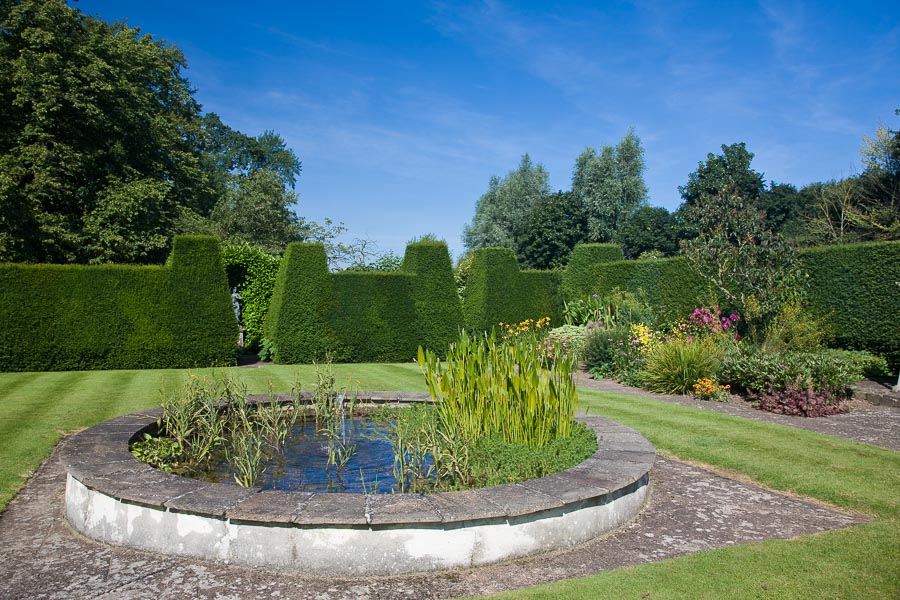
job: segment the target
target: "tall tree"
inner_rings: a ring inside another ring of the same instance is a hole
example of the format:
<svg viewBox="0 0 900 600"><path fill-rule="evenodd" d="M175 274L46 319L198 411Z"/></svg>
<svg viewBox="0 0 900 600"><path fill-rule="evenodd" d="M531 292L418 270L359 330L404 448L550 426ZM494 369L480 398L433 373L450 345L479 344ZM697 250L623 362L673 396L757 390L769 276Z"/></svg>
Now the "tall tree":
<svg viewBox="0 0 900 600"><path fill-rule="evenodd" d="M118 22L111 25L82 14L59 0L24 0L0 5L2 22L0 29L0 260L57 262L156 261L164 257L178 205L202 210L212 206L215 188L194 143L198 136L199 106L182 71L186 61L178 49ZM126 235L138 226L141 235Z"/></svg>
<svg viewBox="0 0 900 600"><path fill-rule="evenodd" d="M863 239L882 240L900 239L900 130L892 130L885 126L878 126L874 137L865 136L862 151L864 170L859 179L859 189L860 195L857 211L857 226ZM900 116L900 108L894 113Z"/></svg>
<svg viewBox="0 0 900 600"><path fill-rule="evenodd" d="M722 145L722 155L707 154L707 161L698 163L698 168L689 175L687 184L678 188L685 206L692 206L702 195L715 196L729 189L746 200L753 202L757 201L765 188L763 175L753 170L750 165L754 155L747 150L744 142L727 145Z"/></svg>
<svg viewBox="0 0 900 600"><path fill-rule="evenodd" d="M757 209L756 202L735 192L733 187L727 186L725 190L715 195L701 194L694 203L685 209L691 222L696 224L698 235L692 239L682 242L684 256L698 276L709 281L731 306L741 313L754 336L760 337L786 301L803 294L798 284L802 275L797 264L793 247L781 236L768 227L763 213Z"/></svg>
<svg viewBox="0 0 900 600"><path fill-rule="evenodd" d="M630 259L636 259L646 252L658 252L665 256L671 256L677 254L679 247L678 223L673 215L663 207L642 206L636 210L630 220L617 232L616 241L622 244L624 255Z"/></svg>
<svg viewBox="0 0 900 600"><path fill-rule="evenodd" d="M469 250L494 246L517 248L518 240L525 230L531 210L541 199L550 193L548 173L540 163L534 164L527 153L522 157L519 167L514 171L509 172L504 179L494 176L490 180L488 190L478 201L472 223L465 227L463 234L464 245Z"/></svg>
<svg viewBox="0 0 900 600"><path fill-rule="evenodd" d="M648 191L643 176L645 168L644 153L640 140L632 127L616 147L616 169L621 188L622 198L616 217L616 228L617 232L633 216L634 212L646 202Z"/></svg>
<svg viewBox="0 0 900 600"><path fill-rule="evenodd" d="M587 218L580 203L573 193L561 191L541 199L533 208L523 233L518 242L517 253L520 267L545 270L564 267L574 246L584 240L587 227Z"/></svg>
<svg viewBox="0 0 900 600"><path fill-rule="evenodd" d="M174 232L218 233L225 241L246 241L272 252L298 237L302 221L289 210L296 198L293 191L302 163L279 135L269 130L254 138L228 127L214 114L203 115L184 74L185 59L177 48L119 23L111 25L84 15L59 0L22 0L0 4L0 260L55 262L159 262L165 258Z"/></svg>
<svg viewBox="0 0 900 600"><path fill-rule="evenodd" d="M794 185L771 182L769 187L762 192L759 199L759 208L764 211L766 220L770 228L776 231L781 231L787 224L796 219L805 211L806 205L805 196L801 194Z"/></svg>
<svg viewBox="0 0 900 600"><path fill-rule="evenodd" d="M284 185L294 189L297 180L302 170L301 162L294 152L286 146L284 139L274 131L267 130L254 139L255 145L255 152L249 170L266 170L275 174L281 179Z"/></svg>
<svg viewBox="0 0 900 600"><path fill-rule="evenodd" d="M213 231L227 243L232 244L249 243L271 254L281 254L289 243L305 239L306 231L303 222L289 208L298 201L294 193L285 189L283 181L274 171L259 169L239 178L238 184L229 189L216 205L209 217Z"/></svg>
<svg viewBox="0 0 900 600"><path fill-rule="evenodd" d="M588 219L587 242L607 242L613 240L617 232L646 200L647 189L643 179L644 164L643 151L639 139L631 129L616 147L605 145L599 154L590 146L577 158L572 180L572 191L581 202Z"/></svg>
<svg viewBox="0 0 900 600"><path fill-rule="evenodd" d="M298 200L293 190L302 167L299 159L278 134L268 130L256 139L227 127L214 115L204 115L202 140L207 162L211 162L220 197L207 216L182 206L176 228L182 233L202 233L216 235L229 244L247 243L269 253L280 254L290 242L305 240L310 227L291 210Z"/></svg>

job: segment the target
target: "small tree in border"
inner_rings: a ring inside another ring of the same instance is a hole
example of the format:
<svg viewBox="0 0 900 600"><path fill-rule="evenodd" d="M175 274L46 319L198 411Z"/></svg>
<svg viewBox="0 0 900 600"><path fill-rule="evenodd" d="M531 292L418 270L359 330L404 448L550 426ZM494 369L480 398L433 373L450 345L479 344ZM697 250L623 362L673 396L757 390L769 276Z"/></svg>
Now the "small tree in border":
<svg viewBox="0 0 900 600"><path fill-rule="evenodd" d="M698 226L699 236L682 242L683 253L689 263L699 276L709 281L745 319L752 338L758 339L764 333L766 324L777 315L784 302L801 294L800 283L803 277L798 264L793 246L781 236L769 229L763 212L758 209L755 202L736 193L733 186L728 186L723 192L713 195L702 195L695 204L686 208L692 221Z"/></svg>

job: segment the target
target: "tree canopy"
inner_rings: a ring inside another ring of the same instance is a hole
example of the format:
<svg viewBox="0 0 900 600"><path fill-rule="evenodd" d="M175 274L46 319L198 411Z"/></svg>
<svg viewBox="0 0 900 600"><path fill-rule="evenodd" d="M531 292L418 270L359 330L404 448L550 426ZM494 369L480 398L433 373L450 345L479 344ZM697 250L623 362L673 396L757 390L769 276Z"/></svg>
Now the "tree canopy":
<svg viewBox="0 0 900 600"><path fill-rule="evenodd" d="M679 249L679 230L676 218L663 207L642 206L638 208L629 220L617 233L616 239L622 246L626 258L633 259L639 258L642 254L656 252L664 256L671 256L677 254Z"/></svg>
<svg viewBox="0 0 900 600"><path fill-rule="evenodd" d="M60 0L21 0L0 2L0 261L86 263L118 262L149 263L165 260L174 233L181 231L218 233L226 241L248 241L274 251L303 236L299 219L288 209L297 200L292 191L302 168L298 158L275 132L267 131L255 138L229 128L214 114L204 114L183 71L187 62L178 48L121 23L110 24L85 15Z"/></svg>
<svg viewBox="0 0 900 600"><path fill-rule="evenodd" d="M640 206L646 202L647 189L643 179L644 166L643 149L636 134L631 129L615 148L605 144L599 155L590 146L577 158L572 179L572 190L587 216L587 242L611 242L617 233Z"/></svg>
<svg viewBox="0 0 900 600"><path fill-rule="evenodd" d="M693 205L702 195L715 196L730 188L733 192L746 200L754 201L758 199L766 187L762 174L755 171L749 166L755 154L748 151L744 142L722 145L722 154L716 155L708 153L706 161L698 163L698 169L688 175L688 182L683 186L678 186L685 205Z"/></svg>
<svg viewBox="0 0 900 600"><path fill-rule="evenodd" d="M517 251L520 267L544 270L565 267L574 246L584 240L587 228L587 218L580 203L573 193L561 191L541 199L533 208L518 244Z"/></svg>
<svg viewBox="0 0 900 600"><path fill-rule="evenodd" d="M467 250L489 247L506 247L516 250L520 236L524 233L531 210L543 198L550 193L548 174L542 165L533 163L527 152L522 158L519 167L514 171L509 172L504 179L494 176L490 180L488 190L478 201L472 223L464 228L463 241Z"/></svg>
<svg viewBox="0 0 900 600"><path fill-rule="evenodd" d="M57 0L26 0L3 7L0 41L0 260L60 262L97 262L109 258L137 263L165 257L168 236L179 205L207 211L214 202L213 188L194 145L200 108L182 71L186 61L179 50L123 24L110 24L85 16ZM121 233L139 222L142 232L135 240ZM110 229L102 240L94 238L109 223Z"/></svg>

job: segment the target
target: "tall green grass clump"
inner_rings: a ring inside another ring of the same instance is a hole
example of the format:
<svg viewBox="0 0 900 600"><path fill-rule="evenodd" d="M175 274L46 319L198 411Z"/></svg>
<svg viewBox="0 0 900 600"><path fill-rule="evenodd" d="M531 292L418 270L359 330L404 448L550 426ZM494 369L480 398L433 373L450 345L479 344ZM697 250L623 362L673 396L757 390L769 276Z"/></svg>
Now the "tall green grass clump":
<svg viewBox="0 0 900 600"><path fill-rule="evenodd" d="M437 401L436 408L438 429L448 436L471 445L484 436L500 435L505 442L540 447L557 438L568 438L572 432L574 412L577 396L571 374L575 366L575 357L566 355L549 362L540 345L523 336L499 341L495 331L472 336L464 330L457 341L450 347L442 365L434 352L419 348L418 359L431 395Z"/></svg>
<svg viewBox="0 0 900 600"><path fill-rule="evenodd" d="M694 385L702 378L714 378L719 368L722 357L722 350L710 339L686 339L677 337L665 341L654 347L647 356L644 369L638 374L644 388L654 392L669 394L690 394Z"/></svg>

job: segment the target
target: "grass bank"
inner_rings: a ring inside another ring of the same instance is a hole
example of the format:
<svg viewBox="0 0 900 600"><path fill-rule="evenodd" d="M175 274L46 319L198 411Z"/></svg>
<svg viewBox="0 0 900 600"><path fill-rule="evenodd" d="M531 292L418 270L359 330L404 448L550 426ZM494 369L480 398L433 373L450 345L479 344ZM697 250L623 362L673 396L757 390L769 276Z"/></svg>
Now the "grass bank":
<svg viewBox="0 0 900 600"><path fill-rule="evenodd" d="M804 495L876 517L876 521L852 528L785 541L774 541L711 551L509 593L503 598L636 598L900 598L900 457L900 453L815 433L642 398L580 389L581 406L637 429L662 450L678 457L741 474L772 488ZM158 405L159 392L181 384L189 372L180 370L0 374L0 507L4 507L29 475L51 451L62 433L87 427L111 417ZM339 385L375 390L425 391L423 378L415 364L365 365L334 365ZM269 366L258 369L226 369L246 382L251 392L265 392L270 382L276 390L289 390L299 377L303 389L312 389L316 370L307 366Z"/></svg>

